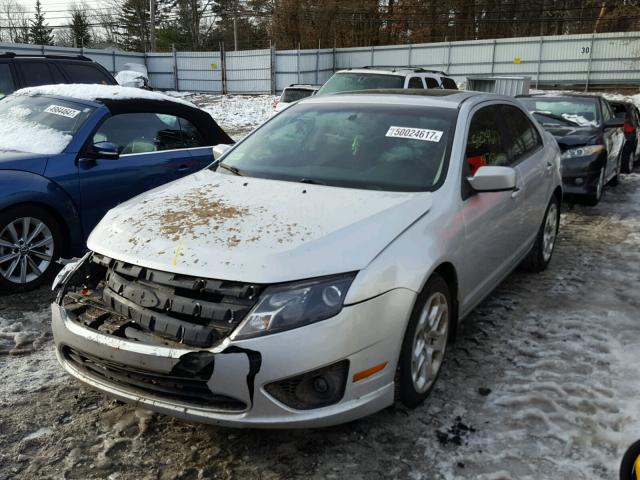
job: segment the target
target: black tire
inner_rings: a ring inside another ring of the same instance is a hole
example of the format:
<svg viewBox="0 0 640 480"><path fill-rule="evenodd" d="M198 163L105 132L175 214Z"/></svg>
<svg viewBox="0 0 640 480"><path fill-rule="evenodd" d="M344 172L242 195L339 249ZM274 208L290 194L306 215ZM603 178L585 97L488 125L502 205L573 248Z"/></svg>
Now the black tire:
<svg viewBox="0 0 640 480"><path fill-rule="evenodd" d="M555 246L557 242L557 236L559 228L560 212L560 202L556 195L553 195L548 205L541 225L531 250L523 262L524 267L533 272L540 272L545 270L548 266L551 260ZM545 232L548 226L548 217L555 206L555 231L550 253L545 253Z"/></svg>
<svg viewBox="0 0 640 480"><path fill-rule="evenodd" d="M435 272L429 279L417 299L406 330L401 349L396 377L396 399L400 401L408 408L414 408L424 402L436 384L446 352L446 347L451 337L453 305L452 305L449 287L443 278ZM444 341L444 347L440 357L440 362L435 376L426 390L421 392L415 388L411 373L412 363L413 341L421 314L428 300L436 293L444 295L448 307L446 317L446 333L443 333Z"/></svg>
<svg viewBox="0 0 640 480"><path fill-rule="evenodd" d="M635 480L638 476L639 472L636 471L636 463L640 456L640 440L638 440L627 450L622 460L620 470L620 480Z"/></svg>
<svg viewBox="0 0 640 480"><path fill-rule="evenodd" d="M599 184L599 188L592 194L585 196L584 201L585 204L591 206L596 206L601 200L604 188L604 179L603 181L604 173L604 167L602 167L599 176L598 180Z"/></svg>
<svg viewBox="0 0 640 480"><path fill-rule="evenodd" d="M43 223L50 232L52 240L52 246L48 248L52 250L51 260L39 276L23 283L19 281L13 281L7 277L8 272L11 265L7 265L7 262L0 264L0 292L6 291L10 292L25 291L33 289L51 280L53 276L58 270L60 266L55 262L61 257L62 247L62 234L60 226L54 217L45 210L36 206L27 205L10 208L0 212L0 236L8 226L18 219L22 218L29 217ZM15 251L7 247L0 246L0 258L9 254L13 254ZM37 275L31 270L31 276Z"/></svg>

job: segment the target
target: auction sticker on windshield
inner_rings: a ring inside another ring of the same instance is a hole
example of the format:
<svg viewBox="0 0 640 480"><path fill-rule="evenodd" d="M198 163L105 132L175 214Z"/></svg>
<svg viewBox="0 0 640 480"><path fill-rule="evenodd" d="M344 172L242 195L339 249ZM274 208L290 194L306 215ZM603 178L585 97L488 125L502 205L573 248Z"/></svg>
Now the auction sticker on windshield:
<svg viewBox="0 0 640 480"><path fill-rule="evenodd" d="M53 114L70 118L75 118L81 111L58 105L49 105L44 111L44 112Z"/></svg>
<svg viewBox="0 0 640 480"><path fill-rule="evenodd" d="M387 132L385 137L401 138L435 142L439 142L443 134L443 131L405 127L391 126Z"/></svg>

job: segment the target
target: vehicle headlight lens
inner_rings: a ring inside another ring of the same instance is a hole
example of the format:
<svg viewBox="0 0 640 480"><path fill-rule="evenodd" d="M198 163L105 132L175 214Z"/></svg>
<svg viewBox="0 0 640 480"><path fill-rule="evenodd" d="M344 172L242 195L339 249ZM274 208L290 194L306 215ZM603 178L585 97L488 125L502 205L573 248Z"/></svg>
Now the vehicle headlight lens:
<svg viewBox="0 0 640 480"><path fill-rule="evenodd" d="M356 274L345 274L340 276L326 277L319 279L269 287L263 293L258 302L241 324L233 338L238 339L249 338L274 333L295 328L317 322L334 316L341 311L348 290Z"/></svg>
<svg viewBox="0 0 640 480"><path fill-rule="evenodd" d="M604 147L601 145L594 145L590 146L584 146L576 148L569 149L563 152L561 156L562 159L566 159L589 156L600 153L600 152L604 151Z"/></svg>

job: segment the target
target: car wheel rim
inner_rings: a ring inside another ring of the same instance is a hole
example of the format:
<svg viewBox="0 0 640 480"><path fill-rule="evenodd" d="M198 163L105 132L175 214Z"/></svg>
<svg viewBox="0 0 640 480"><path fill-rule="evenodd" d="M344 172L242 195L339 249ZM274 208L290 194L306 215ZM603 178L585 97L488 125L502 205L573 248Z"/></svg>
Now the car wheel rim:
<svg viewBox="0 0 640 480"><path fill-rule="evenodd" d="M10 222L0 233L0 274L4 279L17 284L25 284L33 281L40 277L48 268L52 261L54 252L54 241L50 228L43 222L33 217L23 217Z"/></svg>
<svg viewBox="0 0 640 480"><path fill-rule="evenodd" d="M556 203L554 201L550 206L547 215L543 232L543 257L545 262L548 262L553 252L557 234L557 227L558 211Z"/></svg>
<svg viewBox="0 0 640 480"><path fill-rule="evenodd" d="M416 327L412 347L411 372L414 389L419 393L424 393L430 388L437 376L443 360L447 342L449 323L449 310L446 296L437 291L428 298L421 312Z"/></svg>

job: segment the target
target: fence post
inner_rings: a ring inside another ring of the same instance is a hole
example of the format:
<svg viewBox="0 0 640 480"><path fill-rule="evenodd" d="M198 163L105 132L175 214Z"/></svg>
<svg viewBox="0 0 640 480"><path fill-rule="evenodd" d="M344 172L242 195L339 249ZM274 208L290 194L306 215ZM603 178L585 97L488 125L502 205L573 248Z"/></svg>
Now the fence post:
<svg viewBox="0 0 640 480"><path fill-rule="evenodd" d="M412 65L412 43L408 44L408 66L411 67Z"/></svg>
<svg viewBox="0 0 640 480"><path fill-rule="evenodd" d="M45 46L43 45L41 45L41 50L43 57L45 54Z"/></svg>
<svg viewBox="0 0 640 480"><path fill-rule="evenodd" d="M300 78L301 73L300 70L300 44L298 44L297 53L297 82L295 83L301 83Z"/></svg>
<svg viewBox="0 0 640 480"><path fill-rule="evenodd" d="M583 91L587 92L589 87L591 70L592 59L594 42L595 36L595 32L593 32L591 38L591 40L589 50L588 66L587 71L587 76L585 86L585 90Z"/></svg>
<svg viewBox="0 0 640 480"><path fill-rule="evenodd" d="M449 40L447 47L447 59L446 64L447 62L446 72L445 72L448 76L450 73L449 71L450 67L451 49L451 43Z"/></svg>
<svg viewBox="0 0 640 480"><path fill-rule="evenodd" d="M276 54L275 45L271 44L270 47L270 58L271 80L271 95L275 95L277 88L277 71Z"/></svg>
<svg viewBox="0 0 640 480"><path fill-rule="evenodd" d="M315 79L315 83L317 86L319 79L319 61L320 53L320 49L318 46L318 49L316 51L316 64Z"/></svg>
<svg viewBox="0 0 640 480"><path fill-rule="evenodd" d="M370 49L371 49L370 62L370 66L374 67L374 46L371 46Z"/></svg>
<svg viewBox="0 0 640 480"><path fill-rule="evenodd" d="M116 71L116 54L115 49L112 49L112 66L113 64L112 74L115 75Z"/></svg>
<svg viewBox="0 0 640 480"><path fill-rule="evenodd" d="M336 71L336 48L334 43L334 45L332 55L332 68L334 74Z"/></svg>
<svg viewBox="0 0 640 480"><path fill-rule="evenodd" d="M220 49L221 69L222 91L223 95L227 93L226 76L226 58L224 46L224 42L220 42Z"/></svg>
<svg viewBox="0 0 640 480"><path fill-rule="evenodd" d="M537 67L536 78L536 89L538 89L539 84L539 80L541 68L542 56L542 51L544 38L541 34L539 42L538 57Z"/></svg>
<svg viewBox="0 0 640 480"><path fill-rule="evenodd" d="M496 48L496 39L494 39L493 42L492 51L491 70L491 75L495 74L494 73L495 58Z"/></svg>
<svg viewBox="0 0 640 480"><path fill-rule="evenodd" d="M177 52L175 48L175 44L172 44L173 61L174 83L176 91L180 91L179 88L178 63L177 65Z"/></svg>

